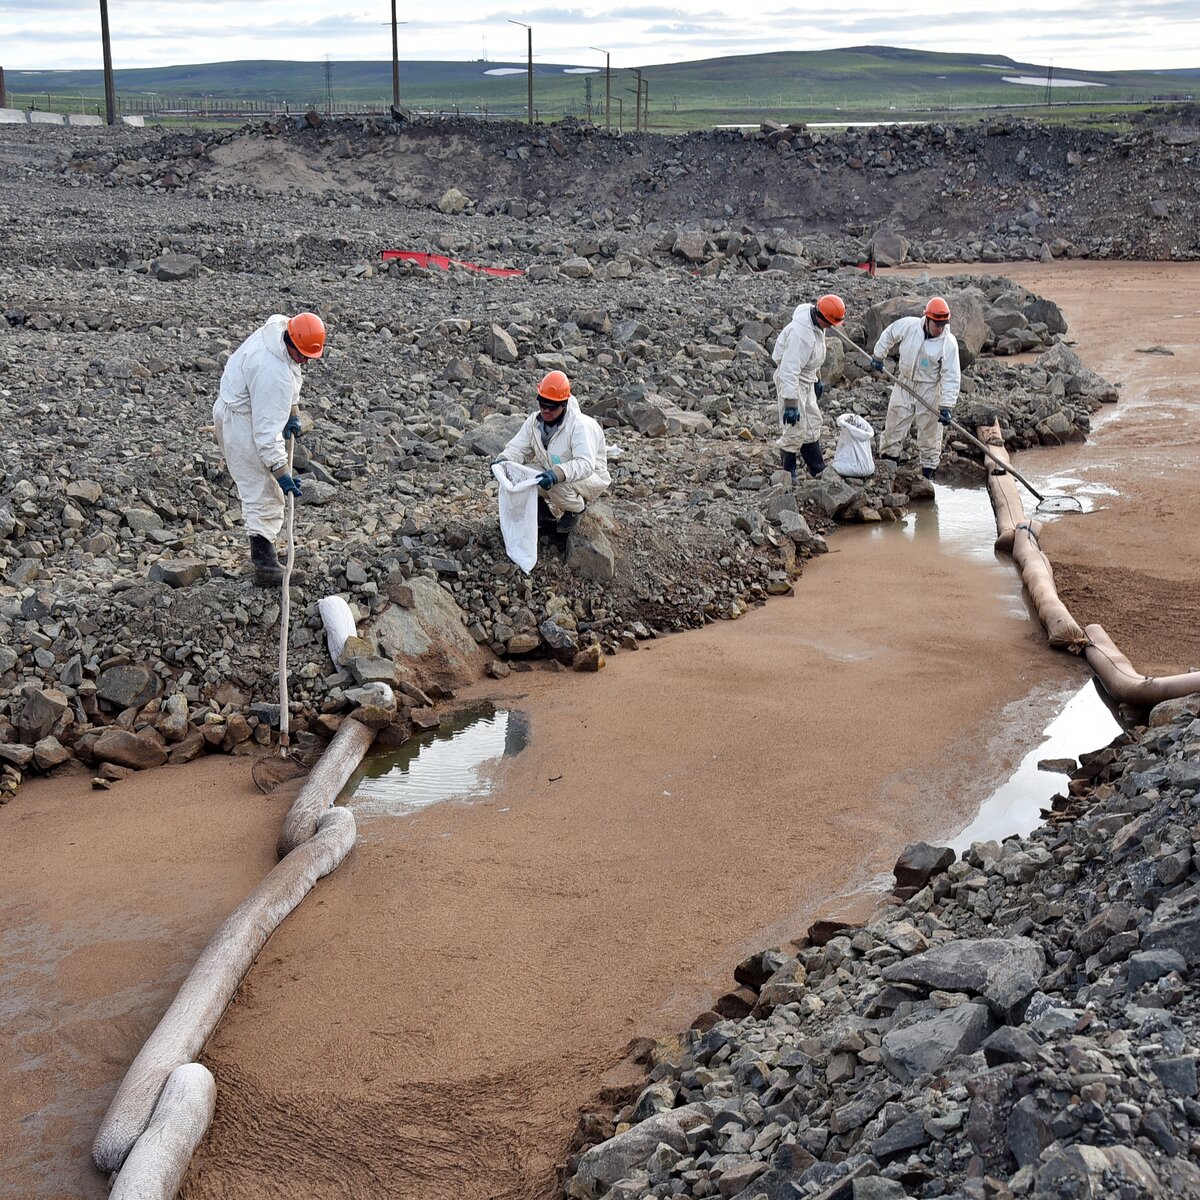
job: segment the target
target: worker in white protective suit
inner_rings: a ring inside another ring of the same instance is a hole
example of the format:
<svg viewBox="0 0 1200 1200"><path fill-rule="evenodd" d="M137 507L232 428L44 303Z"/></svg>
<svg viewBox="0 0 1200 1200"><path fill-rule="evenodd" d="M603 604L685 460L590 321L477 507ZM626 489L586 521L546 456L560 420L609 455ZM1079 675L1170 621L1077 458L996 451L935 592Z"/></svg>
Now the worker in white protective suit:
<svg viewBox="0 0 1200 1200"><path fill-rule="evenodd" d="M250 555L257 585L280 586L284 572L278 558L275 542L283 523L285 494L301 497L300 481L288 472L287 438L300 436L299 403L303 363L322 357L326 336L325 325L317 315L306 311L290 318L274 314L232 353L222 373L219 395L213 409L215 436L237 488L250 544Z"/></svg>
<svg viewBox="0 0 1200 1200"><path fill-rule="evenodd" d="M883 370L883 359L896 352L899 357L898 378L920 395L924 403L919 403L909 391L897 384L892 389L881 442L880 458L886 470L895 471L901 448L915 418L920 467L924 478L932 479L940 460L944 427L949 424L960 392L961 376L957 340L947 327L952 315L944 297L935 296L926 304L922 317L901 317L883 330L873 349L872 369Z"/></svg>
<svg viewBox="0 0 1200 1200"><path fill-rule="evenodd" d="M576 526L587 505L611 486L604 432L597 421L583 413L572 394L569 378L560 370L551 370L541 381L538 388L538 410L530 415L496 460L527 464L541 469L538 485L539 527L554 526L559 533L567 533Z"/></svg>
<svg viewBox="0 0 1200 1200"><path fill-rule="evenodd" d="M779 442L782 466L796 481L798 453L813 477L819 476L825 467L820 445L822 418L818 402L825 388L818 375L826 357L825 331L844 322L846 311L844 301L835 294L825 294L814 303L803 303L796 307L790 322L778 335L772 354L776 367L773 374L781 432Z"/></svg>

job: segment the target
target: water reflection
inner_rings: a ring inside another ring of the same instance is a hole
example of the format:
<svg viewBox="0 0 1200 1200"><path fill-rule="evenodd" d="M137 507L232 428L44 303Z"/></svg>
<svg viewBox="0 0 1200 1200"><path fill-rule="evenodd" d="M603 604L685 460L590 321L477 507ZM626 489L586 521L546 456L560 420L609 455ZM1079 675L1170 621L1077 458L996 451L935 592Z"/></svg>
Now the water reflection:
<svg viewBox="0 0 1200 1200"><path fill-rule="evenodd" d="M406 814L450 798L478 798L489 795L493 788L490 767L498 759L519 754L528 743L529 727L527 715L516 711L497 710L484 713L476 711L456 714L435 731L412 739L395 752L369 756L343 790L340 801L353 808L356 817Z"/></svg>
<svg viewBox="0 0 1200 1200"><path fill-rule="evenodd" d="M1068 774L1038 770L1038 761L1050 759L1077 759L1081 753L1093 751L1107 744L1121 731L1098 684L1092 679L1073 696L1045 730L1043 742L1025 756L1013 774L983 803L977 816L950 844L956 850L966 849L974 841L999 840L1014 834L1027 834L1041 823L1041 809L1047 807L1055 792L1065 792L1069 781Z"/></svg>

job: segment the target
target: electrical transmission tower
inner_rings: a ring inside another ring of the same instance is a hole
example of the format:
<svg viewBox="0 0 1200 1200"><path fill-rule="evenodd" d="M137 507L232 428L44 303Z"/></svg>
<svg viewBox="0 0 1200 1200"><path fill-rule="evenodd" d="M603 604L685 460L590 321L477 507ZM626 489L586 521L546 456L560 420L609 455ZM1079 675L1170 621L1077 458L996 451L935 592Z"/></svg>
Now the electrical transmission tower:
<svg viewBox="0 0 1200 1200"><path fill-rule="evenodd" d="M331 117L333 113L332 61L330 56L326 54L324 64L325 94L325 100L326 114Z"/></svg>

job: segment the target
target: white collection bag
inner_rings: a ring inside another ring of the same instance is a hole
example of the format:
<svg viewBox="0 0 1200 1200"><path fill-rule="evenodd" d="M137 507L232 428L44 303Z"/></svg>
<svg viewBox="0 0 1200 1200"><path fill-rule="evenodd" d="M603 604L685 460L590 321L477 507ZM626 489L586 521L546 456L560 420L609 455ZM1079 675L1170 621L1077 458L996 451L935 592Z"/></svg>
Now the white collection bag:
<svg viewBox="0 0 1200 1200"><path fill-rule="evenodd" d="M514 563L528 574L536 564L538 541L536 484L541 471L533 467L508 461L492 465L492 472L499 484L499 520L507 554Z"/></svg>
<svg viewBox="0 0 1200 1200"><path fill-rule="evenodd" d="M855 413L844 413L836 419L840 430L838 443L832 465L835 472L844 477L870 477L875 471L872 450L874 429L867 420Z"/></svg>
<svg viewBox="0 0 1200 1200"><path fill-rule="evenodd" d="M342 596L335 595L321 598L318 605L319 612L325 629L329 654L335 667L339 664L346 643L349 638L357 635L355 620L346 600Z"/></svg>

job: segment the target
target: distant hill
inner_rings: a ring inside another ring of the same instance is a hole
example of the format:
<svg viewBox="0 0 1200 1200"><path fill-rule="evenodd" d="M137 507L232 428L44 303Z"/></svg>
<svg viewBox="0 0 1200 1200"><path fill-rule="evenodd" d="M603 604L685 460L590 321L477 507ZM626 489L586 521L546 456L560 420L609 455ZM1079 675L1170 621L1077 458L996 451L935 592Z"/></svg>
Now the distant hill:
<svg viewBox="0 0 1200 1200"><path fill-rule="evenodd" d="M1051 88L1047 88L1047 67L987 53L947 54L880 46L865 46L834 50L734 56L642 67L655 122L677 124L684 113L809 115L841 112L942 111L1043 103L1048 95L1057 103L1128 104L1190 96L1200 85L1200 68L1165 71L1084 72L1055 67ZM293 111L327 107L325 62L246 61L115 70L116 89L127 111L223 107L218 101L237 102L239 107L286 106ZM417 108L525 115L526 63L477 60L466 62L402 61L400 67L402 104ZM548 120L566 113L603 112L605 85L603 66L593 62L580 64L535 62L535 106ZM391 62L330 62L330 91L335 107L384 107L391 99ZM86 103L102 96L101 71L7 71L10 100L49 94L56 101L74 96ZM632 126L634 75L631 69L612 71L613 120L620 106Z"/></svg>

